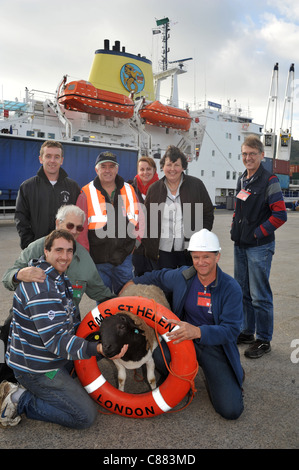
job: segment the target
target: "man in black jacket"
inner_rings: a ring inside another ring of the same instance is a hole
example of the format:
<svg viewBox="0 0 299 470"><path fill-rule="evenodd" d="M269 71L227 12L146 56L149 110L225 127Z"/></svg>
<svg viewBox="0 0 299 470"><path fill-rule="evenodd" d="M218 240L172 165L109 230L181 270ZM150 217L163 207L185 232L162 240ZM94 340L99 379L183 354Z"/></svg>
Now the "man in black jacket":
<svg viewBox="0 0 299 470"><path fill-rule="evenodd" d="M15 221L17 230L20 237L20 244L22 249L26 248L31 242L49 234L55 227L55 218L57 211L62 205L71 204L75 204L80 193L80 187L75 181L69 178L67 174L61 167L63 160L63 148L60 142L52 141L45 141L41 147L39 159L41 166L36 175L23 182L19 189L16 204Z"/></svg>
<svg viewBox="0 0 299 470"><path fill-rule="evenodd" d="M138 222L138 201L133 187L124 181L118 173L119 164L116 155L108 151L99 154L95 163L95 171L97 175L94 180L85 185L78 199L77 204L86 214L84 230L78 237L78 241L89 251L92 258L104 283L113 293L118 294L123 285L131 279L133 270L132 259L132 253L135 247L136 237L134 232Z"/></svg>

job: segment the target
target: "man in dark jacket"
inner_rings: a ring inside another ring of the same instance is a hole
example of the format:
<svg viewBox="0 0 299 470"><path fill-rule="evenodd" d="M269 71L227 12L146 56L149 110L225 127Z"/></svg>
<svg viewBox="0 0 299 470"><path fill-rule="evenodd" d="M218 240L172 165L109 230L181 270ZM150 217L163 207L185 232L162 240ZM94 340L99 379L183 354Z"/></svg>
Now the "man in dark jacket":
<svg viewBox="0 0 299 470"><path fill-rule="evenodd" d="M243 305L244 315L242 331L237 342L252 345L244 351L247 358L258 358L271 351L270 343L273 332L273 298L269 280L272 260L275 248L275 230L287 221L286 209L278 178L266 170L261 163L264 157L264 151L263 144L257 136L253 135L247 137L242 145L242 157L246 170L240 177L237 184L237 192L235 208L231 230L231 238L235 243L234 250L235 278L239 283L243 292Z"/></svg>
<svg viewBox="0 0 299 470"><path fill-rule="evenodd" d="M116 156L110 152L103 152L96 157L95 168L97 175L94 180L84 186L76 204L86 213L86 218L83 232L79 235L78 240L89 252L105 285L113 292L117 294L124 284L131 279L133 270L132 255L136 240L134 232L138 222L138 201L133 187L125 181L118 173L119 164Z"/></svg>
<svg viewBox="0 0 299 470"><path fill-rule="evenodd" d="M175 269L164 269L148 272L141 276L133 278L134 284L152 284L161 288L165 294L172 293L172 310L181 320L170 320L180 327L167 334L169 341L173 340L174 344L186 340L193 340L198 362L204 373L210 398L215 409L221 416L227 419L237 419L243 411L243 399L242 392L243 374L237 342L242 320L242 292L240 286L234 279L219 268L220 250L218 236L205 229L191 235L188 249L191 253L193 266L185 266ZM154 359L157 368L162 375L168 375L160 349L156 348L154 352ZM169 350L162 341L166 361L170 361Z"/></svg>
<svg viewBox="0 0 299 470"><path fill-rule="evenodd" d="M57 211L62 205L71 204L75 204L80 193L80 187L75 181L69 178L67 174L61 167L63 160L63 147L59 142L53 141L45 141L41 147L39 159L41 166L36 175L23 182L19 189L16 204L15 219L16 227L20 237L20 244L22 249L26 248L31 242L49 234L55 227L55 218Z"/></svg>

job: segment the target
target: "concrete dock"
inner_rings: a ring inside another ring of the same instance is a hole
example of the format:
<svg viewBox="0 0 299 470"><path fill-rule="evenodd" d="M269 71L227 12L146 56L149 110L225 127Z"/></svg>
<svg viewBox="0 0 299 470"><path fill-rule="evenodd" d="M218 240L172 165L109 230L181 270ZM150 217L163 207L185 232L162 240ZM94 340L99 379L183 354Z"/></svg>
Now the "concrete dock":
<svg viewBox="0 0 299 470"><path fill-rule="evenodd" d="M185 409L146 419L125 418L114 414L106 414L104 409L100 407L96 422L92 428L84 431L71 430L57 425L29 420L24 416L16 427L6 428L0 427L0 449L94 449L111 450L111 455L118 450L132 450L131 455L143 448L147 452L155 449L157 453L190 450L189 454L194 454L202 449L299 449L299 313L298 308L299 294L298 284L299 262L299 212L288 212L288 222L276 232L276 251L273 261L271 273L271 283L274 296L275 321L271 352L259 359L248 359L244 356L245 344L239 347L242 362L246 375L244 386L244 412L237 421L226 421L215 412L211 404L204 383L203 376L200 371L195 380L196 394L190 405ZM232 212L225 210L215 210L214 232L219 236L222 249L219 265L226 272L233 275L233 245L229 234ZM12 220L0 220L0 278L20 253L19 238ZM1 282L0 289L0 325L4 322L12 303L13 293L6 290ZM96 304L86 297L81 304L81 314L85 314Z"/></svg>

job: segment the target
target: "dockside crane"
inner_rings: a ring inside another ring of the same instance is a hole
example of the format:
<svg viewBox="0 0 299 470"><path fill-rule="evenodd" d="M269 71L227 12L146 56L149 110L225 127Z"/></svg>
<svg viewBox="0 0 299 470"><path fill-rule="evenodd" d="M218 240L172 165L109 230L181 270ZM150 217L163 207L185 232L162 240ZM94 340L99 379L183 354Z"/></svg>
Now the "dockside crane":
<svg viewBox="0 0 299 470"><path fill-rule="evenodd" d="M266 117L265 122L263 139L265 154L265 158L266 164L270 158L271 166L275 156L276 142L276 124L277 112L278 90L278 81L279 65L277 62L274 66L272 74L268 102Z"/></svg>
<svg viewBox="0 0 299 470"><path fill-rule="evenodd" d="M287 81L284 103L281 125L277 141L277 149L275 158L279 160L290 161L291 144L292 128L293 110L294 90L294 76L295 72L294 68L294 64L292 63L289 70Z"/></svg>

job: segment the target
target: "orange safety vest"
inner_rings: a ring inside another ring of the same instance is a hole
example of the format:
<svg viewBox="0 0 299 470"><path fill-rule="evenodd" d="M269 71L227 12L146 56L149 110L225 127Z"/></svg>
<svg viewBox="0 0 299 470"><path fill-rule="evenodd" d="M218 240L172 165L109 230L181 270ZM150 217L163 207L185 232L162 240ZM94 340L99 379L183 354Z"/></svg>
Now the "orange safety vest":
<svg viewBox="0 0 299 470"><path fill-rule="evenodd" d="M87 198L88 216L88 230L95 230L101 228L107 224L108 217L107 216L106 203L105 198L101 192L96 189L92 181L82 188ZM124 183L123 187L119 190L124 203L128 220L136 227L138 222L138 201L134 190L129 183Z"/></svg>

